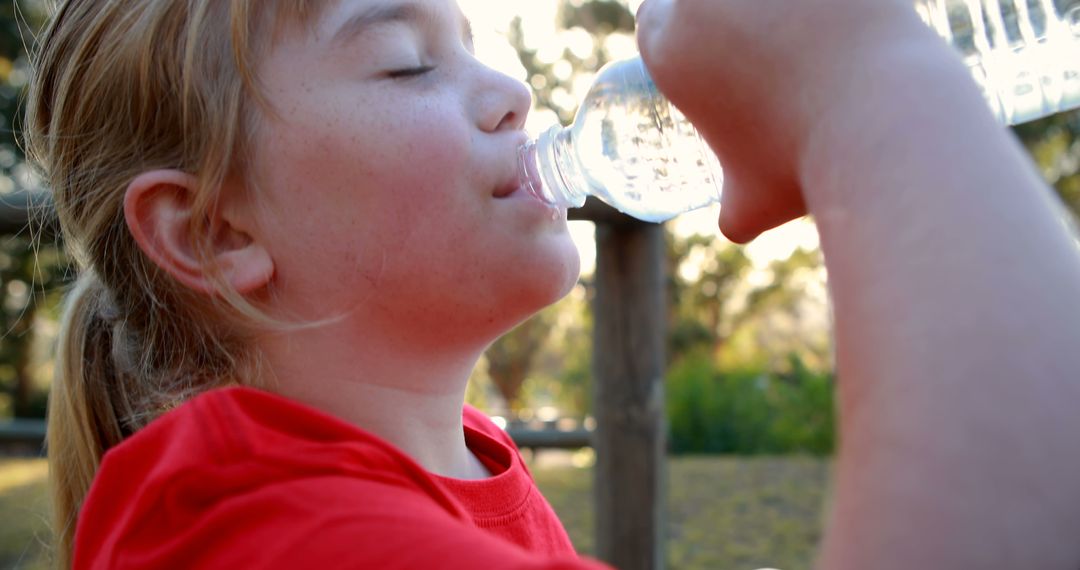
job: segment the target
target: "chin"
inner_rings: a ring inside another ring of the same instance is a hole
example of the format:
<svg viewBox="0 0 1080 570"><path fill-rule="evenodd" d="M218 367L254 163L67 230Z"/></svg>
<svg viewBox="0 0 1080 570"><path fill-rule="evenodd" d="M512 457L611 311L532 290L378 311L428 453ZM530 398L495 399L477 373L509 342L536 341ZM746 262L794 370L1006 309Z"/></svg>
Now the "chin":
<svg viewBox="0 0 1080 570"><path fill-rule="evenodd" d="M528 318L565 297L573 288L577 282L580 274L580 259L576 248L571 242L568 247L563 249L558 255L538 256L530 258L527 266L532 270L515 272L515 284L503 290L508 294L501 297L501 312L506 318L504 329L499 334L507 331Z"/></svg>
<svg viewBox="0 0 1080 570"><path fill-rule="evenodd" d="M580 259L578 251L575 246L571 259L566 268L566 272L563 285L556 299L551 302L553 303L561 299L571 292L578 281L580 277Z"/></svg>
<svg viewBox="0 0 1080 570"><path fill-rule="evenodd" d="M550 256L554 258L544 265L548 266L549 270L540 284L546 285L545 293L539 293L546 299L541 309L560 300L570 292L580 277L580 258L576 247L567 235L566 240L558 245L557 252Z"/></svg>

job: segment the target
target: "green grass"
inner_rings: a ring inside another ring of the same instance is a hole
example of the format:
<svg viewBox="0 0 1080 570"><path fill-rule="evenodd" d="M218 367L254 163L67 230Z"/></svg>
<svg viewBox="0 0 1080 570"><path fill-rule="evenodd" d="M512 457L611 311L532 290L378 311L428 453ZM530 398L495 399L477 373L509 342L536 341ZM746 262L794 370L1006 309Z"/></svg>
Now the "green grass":
<svg viewBox="0 0 1080 570"><path fill-rule="evenodd" d="M767 567L794 570L811 568L822 529L824 498L830 465L827 460L807 457L739 457L703 456L670 458L668 471L667 544L668 567L672 569L753 569ZM592 475L589 469L562 468L532 469L539 486L562 520L579 552L587 555L593 552L593 518L590 510Z"/></svg>
<svg viewBox="0 0 1080 570"><path fill-rule="evenodd" d="M671 458L668 471L667 558L671 569L726 568L750 570L763 567L797 570L810 568L821 529L822 509L829 468L828 460L803 457L741 458L708 456ZM42 459L0 459L0 568L47 568L48 555L48 502L45 490L46 466ZM592 470L573 467L544 467L537 463L532 469L539 485L563 521L576 547L585 555L593 551L593 519L591 507Z"/></svg>
<svg viewBox="0 0 1080 570"><path fill-rule="evenodd" d="M45 483L47 467L44 459L0 459L0 568L39 569L48 567L49 526L47 521L49 506Z"/></svg>

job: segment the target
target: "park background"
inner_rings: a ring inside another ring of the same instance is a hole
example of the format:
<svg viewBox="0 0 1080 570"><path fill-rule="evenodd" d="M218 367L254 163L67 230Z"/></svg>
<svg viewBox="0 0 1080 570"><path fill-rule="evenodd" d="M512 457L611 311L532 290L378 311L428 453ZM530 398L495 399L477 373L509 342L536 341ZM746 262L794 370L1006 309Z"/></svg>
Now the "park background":
<svg viewBox="0 0 1080 570"><path fill-rule="evenodd" d="M812 561L828 489L830 457L835 446L833 396L834 378L826 275L811 220L795 221L742 248L725 241L715 230L716 209L704 209L667 223L668 327L666 393L669 450L666 559L670 568L808 568ZM463 0L461 4L473 22L479 59L531 85L536 102L527 127L536 134L554 122L569 124L597 69L606 62L634 55L633 16L640 0ZM473 375L468 400L510 426L574 428L590 426L592 337L590 303L595 293L592 278L595 254L592 223L572 222L572 231L582 253L584 275L569 296L494 343ZM48 395L60 300L73 272L56 243L35 241L30 226L20 234L0 236L0 420L43 418ZM21 199L21 192L43 190L20 150L20 111L28 74L26 52L46 12L41 0L7 0L0 12L0 199ZM0 448L0 568L45 568L49 559L45 462L21 450ZM592 552L591 450L567 451L536 450L526 453L537 478L582 553ZM1080 115L1065 113L1013 129L1075 215L1080 208Z"/></svg>

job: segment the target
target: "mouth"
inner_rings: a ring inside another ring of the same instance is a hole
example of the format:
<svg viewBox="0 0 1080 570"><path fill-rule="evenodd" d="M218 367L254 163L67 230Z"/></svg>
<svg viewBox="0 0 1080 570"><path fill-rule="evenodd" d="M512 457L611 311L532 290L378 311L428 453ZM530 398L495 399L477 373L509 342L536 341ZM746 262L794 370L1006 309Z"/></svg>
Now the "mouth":
<svg viewBox="0 0 1080 570"><path fill-rule="evenodd" d="M523 189L521 181L515 177L514 180L508 182L497 188L493 194L494 198L499 199L506 198Z"/></svg>
<svg viewBox="0 0 1080 570"><path fill-rule="evenodd" d="M507 150L511 150L514 154L504 157L510 159L502 165L513 169L500 171L504 176L495 180L503 182L495 187L492 194L493 198L507 198L523 190L527 191L531 182L529 178L526 166L528 162L527 157L523 155L523 150L530 146L531 138L523 129L511 134Z"/></svg>
<svg viewBox="0 0 1080 570"><path fill-rule="evenodd" d="M505 198L523 192L541 202L551 205L551 201L546 198L542 190L542 183L536 165L536 145L527 141L518 147L516 166L517 166L515 174L507 178L505 183L497 188L493 194L494 198Z"/></svg>

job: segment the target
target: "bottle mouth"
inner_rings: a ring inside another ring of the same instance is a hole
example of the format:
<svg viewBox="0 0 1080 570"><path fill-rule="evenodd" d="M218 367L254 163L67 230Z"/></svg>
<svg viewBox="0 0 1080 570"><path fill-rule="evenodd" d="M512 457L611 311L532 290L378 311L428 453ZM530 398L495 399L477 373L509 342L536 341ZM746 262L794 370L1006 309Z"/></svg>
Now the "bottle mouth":
<svg viewBox="0 0 1080 570"><path fill-rule="evenodd" d="M569 132L560 125L556 124L535 139L519 147L518 154L519 167L518 172L519 180L523 189L545 204L560 208L572 208L581 207L586 201L587 192L580 191L567 176L567 173L576 172L571 154Z"/></svg>
<svg viewBox="0 0 1080 570"><path fill-rule="evenodd" d="M520 186L535 198L549 205L554 205L554 200L545 193L545 188L539 170L537 152L537 145L535 141L531 141L522 145L518 150L518 174Z"/></svg>

